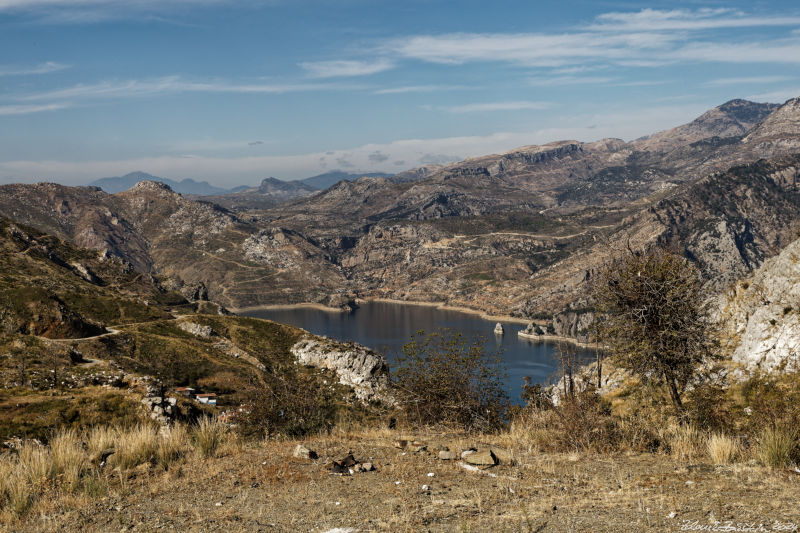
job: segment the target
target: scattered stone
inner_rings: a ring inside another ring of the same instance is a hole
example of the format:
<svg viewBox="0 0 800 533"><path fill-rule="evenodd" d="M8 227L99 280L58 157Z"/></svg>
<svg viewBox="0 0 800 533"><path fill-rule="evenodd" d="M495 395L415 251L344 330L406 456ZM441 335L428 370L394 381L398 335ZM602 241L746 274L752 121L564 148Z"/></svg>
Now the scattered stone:
<svg viewBox="0 0 800 533"><path fill-rule="evenodd" d="M429 477L435 477L435 473L434 472L430 472L426 475Z"/></svg>
<svg viewBox="0 0 800 533"><path fill-rule="evenodd" d="M462 451L461 456L462 459L464 459L469 455L473 454L473 453L477 452L477 449L475 448L469 448L469 449Z"/></svg>
<svg viewBox="0 0 800 533"><path fill-rule="evenodd" d="M457 456L456 455L455 453L448 450L441 450L443 451L439 451L439 459L444 460L455 460Z"/></svg>
<svg viewBox="0 0 800 533"><path fill-rule="evenodd" d="M214 329L209 326L203 325L197 323L191 322L181 322L178 324L178 328L190 334L203 338L208 338L215 335Z"/></svg>
<svg viewBox="0 0 800 533"><path fill-rule="evenodd" d="M430 486L425 484L426 485L422 485L421 490L422 488L422 491L426 492L430 491L431 487Z"/></svg>
<svg viewBox="0 0 800 533"><path fill-rule="evenodd" d="M295 448L293 453L293 457L302 459L313 460L318 458L317 452L308 448L301 444L298 444Z"/></svg>
<svg viewBox="0 0 800 533"><path fill-rule="evenodd" d="M468 463L477 466L493 466L498 464L498 458L491 452L493 451L488 449L486 450L476 451L461 457Z"/></svg>

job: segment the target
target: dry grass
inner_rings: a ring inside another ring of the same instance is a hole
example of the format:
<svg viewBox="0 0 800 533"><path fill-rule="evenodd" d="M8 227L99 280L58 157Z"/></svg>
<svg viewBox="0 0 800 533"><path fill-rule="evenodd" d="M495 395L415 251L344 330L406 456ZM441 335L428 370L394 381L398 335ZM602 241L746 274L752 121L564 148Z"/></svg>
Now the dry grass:
<svg viewBox="0 0 800 533"><path fill-rule="evenodd" d="M721 433L713 433L707 440L706 446L708 455L713 463L723 465L733 463L740 454L740 446L737 440L731 437Z"/></svg>
<svg viewBox="0 0 800 533"><path fill-rule="evenodd" d="M669 447L671 455L683 462L692 461L703 454L706 448L705 442L707 438L693 424L673 425L667 430L666 437Z"/></svg>
<svg viewBox="0 0 800 533"><path fill-rule="evenodd" d="M42 487L48 483L53 477L54 471L52 458L50 449L33 442L25 442L18 451L18 467L20 471L25 477L28 484L34 487Z"/></svg>
<svg viewBox="0 0 800 533"><path fill-rule="evenodd" d="M119 436L119 431L115 428L107 426L94 426L89 432L87 438L87 448L90 454L95 454L110 448L114 448Z"/></svg>
<svg viewBox="0 0 800 533"><path fill-rule="evenodd" d="M69 429L54 436L50 443L53 475L60 477L60 481L68 488L74 491L78 488L82 476L88 465L88 459L82 445L82 442L77 432L73 429Z"/></svg>
<svg viewBox="0 0 800 533"><path fill-rule="evenodd" d="M758 459L762 464L775 468L779 468L788 466L794 462L797 458L800 447L800 437L797 430L793 428L777 427L768 427L763 430L759 438L755 452Z"/></svg>
<svg viewBox="0 0 800 533"><path fill-rule="evenodd" d="M119 431L114 449L114 453L110 458L111 463L123 469L127 469L132 468L144 463L150 463L155 462L159 441L157 428L147 425L138 425L126 431Z"/></svg>
<svg viewBox="0 0 800 533"><path fill-rule="evenodd" d="M225 435L228 431L227 426L217 418L204 418L200 420L193 433L193 440L202 457L207 458L215 456L219 447L222 443Z"/></svg>
<svg viewBox="0 0 800 533"><path fill-rule="evenodd" d="M163 430L158 440L156 451L156 460L158 465L165 470L169 469L170 465L184 455L188 441L188 434L183 426L177 425L170 428Z"/></svg>

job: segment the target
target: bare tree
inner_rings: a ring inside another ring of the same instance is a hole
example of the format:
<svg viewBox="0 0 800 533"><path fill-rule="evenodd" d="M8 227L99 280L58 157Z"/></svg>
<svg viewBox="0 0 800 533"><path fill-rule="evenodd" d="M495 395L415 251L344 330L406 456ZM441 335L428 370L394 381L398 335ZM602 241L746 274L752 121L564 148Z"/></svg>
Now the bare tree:
<svg viewBox="0 0 800 533"><path fill-rule="evenodd" d="M683 412L681 394L701 361L713 353L713 336L701 277L698 269L686 259L655 246L647 251L637 252L630 249L611 262L595 281L594 296L602 318L599 323L599 329L604 341L621 364L639 375L644 380L653 379L665 384L672 403L679 414Z"/></svg>

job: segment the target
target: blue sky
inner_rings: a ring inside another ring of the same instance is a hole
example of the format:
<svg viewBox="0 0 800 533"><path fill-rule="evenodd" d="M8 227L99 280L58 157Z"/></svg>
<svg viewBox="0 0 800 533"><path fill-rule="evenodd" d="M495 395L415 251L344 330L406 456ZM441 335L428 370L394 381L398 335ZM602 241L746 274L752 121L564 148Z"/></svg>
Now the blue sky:
<svg viewBox="0 0 800 533"><path fill-rule="evenodd" d="M590 141L606 137L630 139L687 122L704 111L733 98L778 102L800 95L800 8L796 2L605 2L380 0L0 0L0 182L47 180L75 184L139 169L173 179L192 177L221 185L253 184L268 176L294 180L330 170L395 172L429 163L440 163L562 139Z"/></svg>

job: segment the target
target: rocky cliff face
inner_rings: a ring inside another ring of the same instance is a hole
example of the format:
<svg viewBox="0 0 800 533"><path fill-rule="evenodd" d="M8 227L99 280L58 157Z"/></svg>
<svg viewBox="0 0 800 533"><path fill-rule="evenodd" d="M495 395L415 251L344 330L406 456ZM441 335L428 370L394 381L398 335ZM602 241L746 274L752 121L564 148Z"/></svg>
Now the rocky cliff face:
<svg viewBox="0 0 800 533"><path fill-rule="evenodd" d="M724 329L733 360L742 363L750 369L771 370L780 368L800 369L800 239L788 246L778 255L768 260L750 276L738 283L720 298L720 320Z"/></svg>

